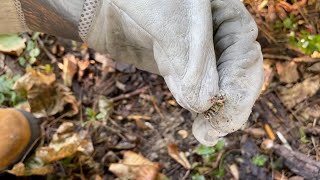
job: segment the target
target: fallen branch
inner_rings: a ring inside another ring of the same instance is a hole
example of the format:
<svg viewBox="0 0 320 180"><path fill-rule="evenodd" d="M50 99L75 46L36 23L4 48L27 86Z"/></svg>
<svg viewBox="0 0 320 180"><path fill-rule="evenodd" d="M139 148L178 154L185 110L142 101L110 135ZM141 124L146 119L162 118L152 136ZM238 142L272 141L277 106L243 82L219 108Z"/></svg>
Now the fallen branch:
<svg viewBox="0 0 320 180"><path fill-rule="evenodd" d="M316 161L305 155L301 153L289 150L285 146L281 145L274 145L274 150L277 155L284 158L284 162L287 167L293 172L300 176L302 176L307 179L316 180L320 179L320 162Z"/></svg>

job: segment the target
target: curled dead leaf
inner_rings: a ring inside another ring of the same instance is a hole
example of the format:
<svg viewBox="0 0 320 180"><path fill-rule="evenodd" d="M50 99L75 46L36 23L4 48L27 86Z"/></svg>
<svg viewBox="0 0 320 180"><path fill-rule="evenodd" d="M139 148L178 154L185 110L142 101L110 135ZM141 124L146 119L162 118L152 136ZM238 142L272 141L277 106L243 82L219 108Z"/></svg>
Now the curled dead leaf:
<svg viewBox="0 0 320 180"><path fill-rule="evenodd" d="M312 104L314 105L309 106L303 110L302 111L300 114L303 118L307 120L311 118L316 119L320 118L320 103L315 103L317 104Z"/></svg>
<svg viewBox="0 0 320 180"><path fill-rule="evenodd" d="M190 168L191 170L191 166L187 158L185 153L180 151L176 144L170 143L172 144L168 144L167 149L168 147L168 152L170 156L171 157L175 160L185 168L189 170Z"/></svg>
<svg viewBox="0 0 320 180"><path fill-rule="evenodd" d="M73 95L69 88L63 85L56 82L56 78L54 74L50 72L50 73L45 72L38 70L29 69L25 75L18 80L15 84L13 88L15 91L19 93L27 99L30 105L31 111L37 118L50 116L58 113L63 112L65 107L71 107L71 110L67 111L67 116L72 116L78 113L78 103L76 99Z"/></svg>
<svg viewBox="0 0 320 180"><path fill-rule="evenodd" d="M307 69L308 71L316 73L320 73L320 63L316 63L314 64L308 68Z"/></svg>
<svg viewBox="0 0 320 180"><path fill-rule="evenodd" d="M286 83L293 83L298 81L299 80L299 76L298 67L296 63L292 61L290 62L280 62L276 63L276 66L277 72L279 76L280 81Z"/></svg>
<svg viewBox="0 0 320 180"><path fill-rule="evenodd" d="M78 152L80 152L86 155L90 155L93 151L93 145L87 131L83 130L79 132L76 132L76 128L75 128L73 123L67 122L65 122L59 127L57 131L53 136L52 140L49 145L50 146L45 147L41 147L37 149L36 153L36 157L40 158L44 163L49 163L54 162L73 155Z"/></svg>
<svg viewBox="0 0 320 180"><path fill-rule="evenodd" d="M159 163L155 163L150 161L142 156L131 151L126 151L125 153L124 151L124 156L123 160L118 163L112 163L109 168L109 172L110 171L116 175L121 179L144 180L152 180L159 179L160 176L161 178L161 174L159 173L160 167Z"/></svg>
<svg viewBox="0 0 320 180"><path fill-rule="evenodd" d="M71 54L68 54L63 57L63 64L60 63L58 64L60 69L62 70L62 77L66 86L71 87L73 78L76 73L77 73L78 67L78 63L79 59L75 57L75 56Z"/></svg>
<svg viewBox="0 0 320 180"><path fill-rule="evenodd" d="M36 175L43 176L51 173L55 170L54 169L52 165L39 166L36 166L26 167L26 165L20 162L21 163L16 164L12 169L7 171L7 172L16 176L27 176Z"/></svg>
<svg viewBox="0 0 320 180"><path fill-rule="evenodd" d="M79 69L78 74L78 80L80 81L84 75L84 71L89 67L90 63L90 62L87 58L86 60L78 61L78 65Z"/></svg>
<svg viewBox="0 0 320 180"><path fill-rule="evenodd" d="M229 166L230 171L233 176L235 180L239 180L240 178L240 174L238 166L235 164L233 164Z"/></svg>

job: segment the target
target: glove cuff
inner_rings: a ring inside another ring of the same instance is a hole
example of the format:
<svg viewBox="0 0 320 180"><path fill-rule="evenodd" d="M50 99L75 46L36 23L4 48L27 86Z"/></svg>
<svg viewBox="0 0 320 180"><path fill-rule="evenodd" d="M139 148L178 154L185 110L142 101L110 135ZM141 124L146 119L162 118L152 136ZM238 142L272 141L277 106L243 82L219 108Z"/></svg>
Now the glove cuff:
<svg viewBox="0 0 320 180"><path fill-rule="evenodd" d="M83 7L83 10L80 17L78 29L79 29L79 35L81 39L82 39L85 43L87 39L87 35L91 27L92 23L95 18L96 12L101 2L101 0L85 0Z"/></svg>

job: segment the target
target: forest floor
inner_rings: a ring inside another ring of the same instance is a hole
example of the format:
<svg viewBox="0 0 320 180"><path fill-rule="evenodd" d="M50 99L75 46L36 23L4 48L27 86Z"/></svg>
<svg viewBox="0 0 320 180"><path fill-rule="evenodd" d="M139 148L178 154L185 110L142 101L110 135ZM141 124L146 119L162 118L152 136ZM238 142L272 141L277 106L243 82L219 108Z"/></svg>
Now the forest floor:
<svg viewBox="0 0 320 180"><path fill-rule="evenodd" d="M162 77L139 70L132 66L113 61L108 55L99 54L83 44L39 33L25 34L10 37L16 41L9 53L0 53L0 85L7 88L0 88L0 107L17 107L31 112L41 120L42 135L33 151L9 172L18 176L31 176L31 179L117 179L191 179L195 180L214 179L275 179L279 180L314 179L320 178L320 34L320 3L315 0L291 2L274 0L244 1L257 22L260 31L258 39L262 47L264 58L265 81L262 94L257 101L247 124L240 130L225 137L214 147L206 147L199 144L192 135L191 130L193 120L191 114L179 106L168 89ZM21 179L8 174L6 177ZM19 44L21 37L26 41Z"/></svg>

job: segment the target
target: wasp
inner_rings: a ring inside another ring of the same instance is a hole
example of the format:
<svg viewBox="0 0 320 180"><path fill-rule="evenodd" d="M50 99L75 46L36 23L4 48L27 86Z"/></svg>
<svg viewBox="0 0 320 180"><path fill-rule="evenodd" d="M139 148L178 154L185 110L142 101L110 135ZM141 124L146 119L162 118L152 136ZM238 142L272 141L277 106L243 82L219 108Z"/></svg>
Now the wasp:
<svg viewBox="0 0 320 180"><path fill-rule="evenodd" d="M212 117L216 115L217 115L219 111L223 109L224 107L226 96L225 94L220 94L215 96L208 100L214 105L211 106L209 110L208 110L203 113L205 118L208 119L214 118Z"/></svg>

